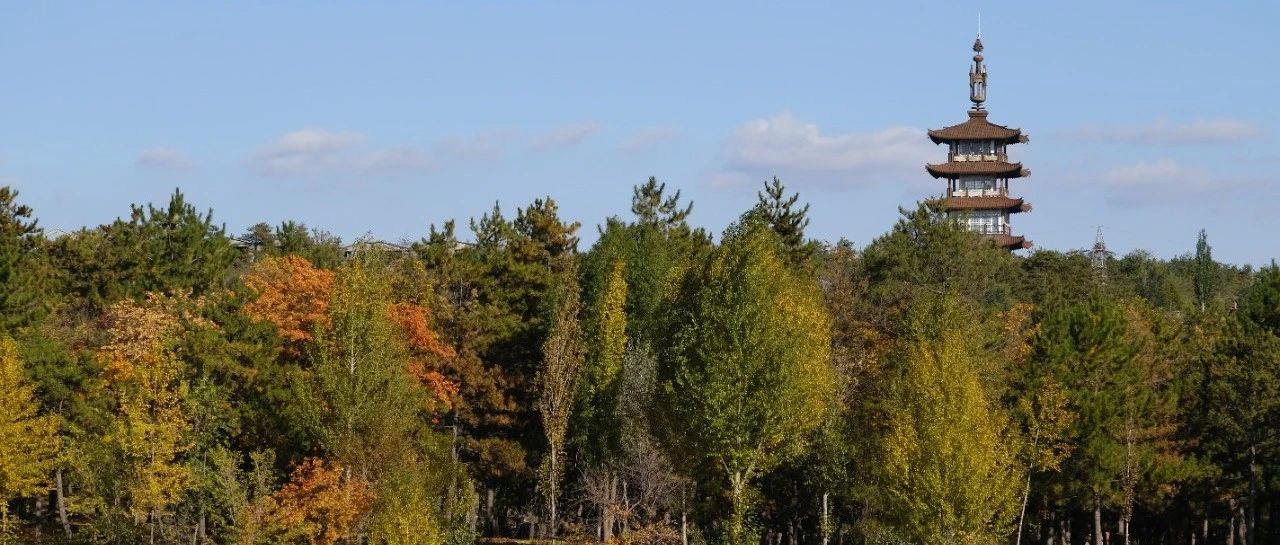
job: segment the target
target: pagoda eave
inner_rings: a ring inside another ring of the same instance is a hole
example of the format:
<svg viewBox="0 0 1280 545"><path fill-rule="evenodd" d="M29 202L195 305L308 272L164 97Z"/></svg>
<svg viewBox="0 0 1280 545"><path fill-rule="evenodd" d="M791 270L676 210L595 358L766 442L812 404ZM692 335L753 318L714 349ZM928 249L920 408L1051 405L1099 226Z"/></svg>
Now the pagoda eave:
<svg viewBox="0 0 1280 545"><path fill-rule="evenodd" d="M988 238L994 242L998 246L1010 250L1025 249L1029 249L1033 246L1033 242L1027 239L1023 236L1016 236L1004 234L999 234L995 235L988 235Z"/></svg>
<svg viewBox="0 0 1280 545"><path fill-rule="evenodd" d="M959 196L952 196L945 199L944 204L948 210L1003 210L1009 213L1031 212L1031 205L1020 198L1014 198L1003 196L977 196L971 197Z"/></svg>
<svg viewBox="0 0 1280 545"><path fill-rule="evenodd" d="M987 121L987 110L969 110L970 119L966 122L940 129L929 130L928 135L935 144L980 140L994 140L1005 144L1026 143L1028 138L1018 129L995 124Z"/></svg>
<svg viewBox="0 0 1280 545"><path fill-rule="evenodd" d="M958 178L962 176L993 176L1003 178L1017 178L1029 176L1030 172L1022 167L1021 163L1010 163L1002 161L951 161L940 164L926 164L926 171L935 178Z"/></svg>

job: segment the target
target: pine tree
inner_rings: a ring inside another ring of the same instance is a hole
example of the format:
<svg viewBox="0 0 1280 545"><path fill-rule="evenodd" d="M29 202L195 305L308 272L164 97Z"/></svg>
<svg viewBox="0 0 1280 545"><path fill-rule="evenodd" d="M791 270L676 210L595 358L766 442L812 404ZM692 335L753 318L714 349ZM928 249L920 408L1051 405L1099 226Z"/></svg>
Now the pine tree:
<svg viewBox="0 0 1280 545"><path fill-rule="evenodd" d="M688 229L686 222L692 211L693 203L680 207L680 190L671 195L665 193L666 183L659 183L655 177L650 177L645 184L634 187L631 209L640 224L657 226L661 232L666 233Z"/></svg>
<svg viewBox="0 0 1280 545"><path fill-rule="evenodd" d="M45 313L49 305L48 270L42 247L43 231L31 217L33 212L31 207L17 203L18 192L7 186L0 188L0 331L13 331L18 328L32 323Z"/></svg>

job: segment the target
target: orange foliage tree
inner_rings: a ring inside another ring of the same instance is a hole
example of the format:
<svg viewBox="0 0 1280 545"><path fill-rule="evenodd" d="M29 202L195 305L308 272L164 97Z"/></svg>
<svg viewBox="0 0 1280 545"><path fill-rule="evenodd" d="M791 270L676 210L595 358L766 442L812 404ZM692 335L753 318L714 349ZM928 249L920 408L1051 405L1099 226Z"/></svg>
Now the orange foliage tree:
<svg viewBox="0 0 1280 545"><path fill-rule="evenodd" d="M344 477L342 468L317 458L308 458L293 471L289 482L273 495L275 507L269 522L285 543L303 539L310 545L331 545L347 538L373 505L374 495L368 482L356 476Z"/></svg>
<svg viewBox="0 0 1280 545"><path fill-rule="evenodd" d="M311 262L301 256L290 255L279 257L266 257L256 263L244 280L246 284L258 297L244 306L245 315L254 320L267 321L275 325L281 338L285 340L288 351L297 352L301 345L312 340L315 328L329 326L328 309L334 276L333 272L315 267Z"/></svg>
<svg viewBox="0 0 1280 545"><path fill-rule="evenodd" d="M411 358L407 365L408 372L418 380L432 396L428 410L433 412L451 409L459 393L458 385L444 376L438 369L438 363L445 360L450 360L456 356L454 349L442 341L430 325L430 311L424 307L413 303L396 303L388 306L388 313L393 322L401 328L409 348Z"/></svg>

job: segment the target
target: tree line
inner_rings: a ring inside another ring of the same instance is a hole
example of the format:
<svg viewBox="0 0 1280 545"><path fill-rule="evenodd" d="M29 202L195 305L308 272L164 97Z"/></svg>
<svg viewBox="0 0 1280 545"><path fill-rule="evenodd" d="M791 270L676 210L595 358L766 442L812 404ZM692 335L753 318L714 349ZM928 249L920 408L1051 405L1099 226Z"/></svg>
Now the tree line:
<svg viewBox="0 0 1280 545"><path fill-rule="evenodd" d="M763 186L755 205L717 236L689 224L693 206L652 178L634 188L630 213L604 219L594 245L579 249L579 223L564 219L550 196L509 211L496 204L460 230L451 219L401 248L339 238L296 222L254 225L234 237L176 190L166 206L137 206L110 224L49 236L11 187L0 193L0 543L434 544L541 542L643 544L1262 544L1280 536L1280 266L1240 267L1216 262L1204 231L1189 254L1165 261L1140 251L1099 261L1079 251L1014 255L969 232L932 200L906 210L888 232L860 247L847 240L826 244L807 237L808 208L776 178Z"/></svg>

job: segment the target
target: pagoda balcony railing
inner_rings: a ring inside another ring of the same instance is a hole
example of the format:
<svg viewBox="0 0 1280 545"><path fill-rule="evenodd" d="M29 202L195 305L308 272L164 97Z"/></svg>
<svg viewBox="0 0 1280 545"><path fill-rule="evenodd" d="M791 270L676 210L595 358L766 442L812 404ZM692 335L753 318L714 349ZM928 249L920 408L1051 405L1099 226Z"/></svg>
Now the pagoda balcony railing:
<svg viewBox="0 0 1280 545"><path fill-rule="evenodd" d="M948 161L957 162L1007 161L1007 155L1002 153L990 154L972 154L948 153Z"/></svg>
<svg viewBox="0 0 1280 545"><path fill-rule="evenodd" d="M1008 191L1004 188L990 188L986 189L955 189L950 191L949 195L944 193L943 197L994 197L992 196L1004 197L1008 196Z"/></svg>
<svg viewBox="0 0 1280 545"><path fill-rule="evenodd" d="M1011 235L1011 228L1009 224L1000 225L978 224L970 224L966 226L971 231L981 235Z"/></svg>

